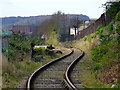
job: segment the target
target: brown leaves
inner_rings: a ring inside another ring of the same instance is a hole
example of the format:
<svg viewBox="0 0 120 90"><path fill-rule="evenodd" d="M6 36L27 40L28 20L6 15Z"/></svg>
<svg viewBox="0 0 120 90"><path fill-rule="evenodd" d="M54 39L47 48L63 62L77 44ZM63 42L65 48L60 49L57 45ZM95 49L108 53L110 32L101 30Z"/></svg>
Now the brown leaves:
<svg viewBox="0 0 120 90"><path fill-rule="evenodd" d="M101 77L101 81L104 83L109 84L115 82L118 78L118 73L119 75L118 68L118 64L115 65L111 67L112 66L110 66L106 68L106 69L102 71Z"/></svg>

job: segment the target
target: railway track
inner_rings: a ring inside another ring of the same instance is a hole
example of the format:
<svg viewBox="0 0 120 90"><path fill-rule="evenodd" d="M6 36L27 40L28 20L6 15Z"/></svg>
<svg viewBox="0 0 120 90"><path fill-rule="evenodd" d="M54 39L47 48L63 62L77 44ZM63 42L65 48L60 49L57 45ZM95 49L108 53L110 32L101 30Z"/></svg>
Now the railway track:
<svg viewBox="0 0 120 90"><path fill-rule="evenodd" d="M56 89L60 89L63 88L63 87L65 83L63 82L64 80L70 89L71 87L69 86L71 86L70 82L71 82L69 78L70 78L69 74L71 69L73 68L67 68L69 67L73 67L78 59L80 58L81 55L82 57L82 51L77 49L73 49L70 53L60 58L50 62L49 63L44 65L38 69L33 73L32 74L28 80L27 85L27 89L30 89L28 90L36 88L42 89L49 88L54 89L52 88ZM75 85L73 84L72 84L73 86ZM64 76L65 74L65 78ZM65 86L64 88L66 88ZM75 89L74 87L73 89ZM66 79L67 78L69 79Z"/></svg>
<svg viewBox="0 0 120 90"><path fill-rule="evenodd" d="M78 76L79 73L82 73L82 70L80 66L81 62L78 61L82 58L83 58L84 54L84 53L81 49L81 55L78 56L68 67L65 73L65 77L64 75L65 81L64 79L64 84L66 84L66 88L69 89L77 90L81 88L84 88L79 79Z"/></svg>

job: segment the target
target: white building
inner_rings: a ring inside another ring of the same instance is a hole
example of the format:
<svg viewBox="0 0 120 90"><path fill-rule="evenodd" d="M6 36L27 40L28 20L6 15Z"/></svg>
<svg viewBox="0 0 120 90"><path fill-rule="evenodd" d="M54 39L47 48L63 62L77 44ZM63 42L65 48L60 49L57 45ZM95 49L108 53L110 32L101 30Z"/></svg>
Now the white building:
<svg viewBox="0 0 120 90"><path fill-rule="evenodd" d="M70 29L70 35L77 35L77 34L79 30L79 28L77 29L76 27L76 34L75 32L75 28L73 27L71 28Z"/></svg>

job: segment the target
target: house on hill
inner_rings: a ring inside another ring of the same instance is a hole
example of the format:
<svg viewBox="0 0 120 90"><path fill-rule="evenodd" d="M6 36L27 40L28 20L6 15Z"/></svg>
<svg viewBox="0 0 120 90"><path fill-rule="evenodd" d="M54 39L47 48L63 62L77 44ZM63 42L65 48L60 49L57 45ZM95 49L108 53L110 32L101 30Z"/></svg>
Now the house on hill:
<svg viewBox="0 0 120 90"><path fill-rule="evenodd" d="M70 41L74 40L74 39L77 35L80 30L79 26L72 26L71 28L70 26L69 33L69 39Z"/></svg>
<svg viewBox="0 0 120 90"><path fill-rule="evenodd" d="M17 34L18 33L27 35L25 34L32 34L34 30L35 31L37 28L37 26L27 25L13 25L12 28L12 34Z"/></svg>

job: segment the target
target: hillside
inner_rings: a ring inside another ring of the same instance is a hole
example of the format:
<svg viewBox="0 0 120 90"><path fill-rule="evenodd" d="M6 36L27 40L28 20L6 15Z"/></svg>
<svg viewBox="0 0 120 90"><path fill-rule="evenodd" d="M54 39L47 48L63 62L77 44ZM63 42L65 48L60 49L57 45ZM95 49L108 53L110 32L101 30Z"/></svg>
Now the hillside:
<svg viewBox="0 0 120 90"><path fill-rule="evenodd" d="M2 26L3 30L8 30L12 29L12 25L15 25L13 24L18 25L37 25L41 24L44 20L48 19L52 16L49 15L47 16L43 15L45 16L37 16L23 17L6 17L2 18Z"/></svg>
<svg viewBox="0 0 120 90"><path fill-rule="evenodd" d="M44 21L47 19L50 19L52 15L42 15L38 16L33 16L27 17L23 17L17 16L19 17L3 17L2 20L2 26L3 30L8 30L12 29L12 25L14 24L19 25L39 25ZM89 20L89 17L85 15L79 14L69 14L67 15L69 19L76 18L77 16L78 19L85 20Z"/></svg>

